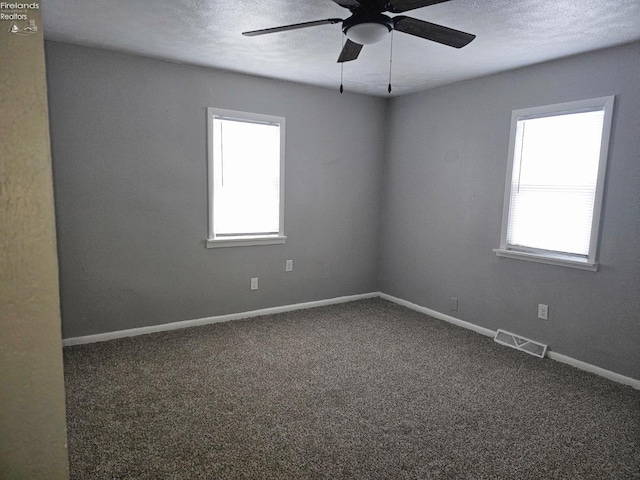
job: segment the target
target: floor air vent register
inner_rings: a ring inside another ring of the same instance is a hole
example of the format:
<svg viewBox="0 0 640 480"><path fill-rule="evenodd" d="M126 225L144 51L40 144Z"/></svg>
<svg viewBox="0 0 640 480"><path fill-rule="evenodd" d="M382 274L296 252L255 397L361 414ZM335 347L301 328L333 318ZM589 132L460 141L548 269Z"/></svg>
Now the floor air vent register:
<svg viewBox="0 0 640 480"><path fill-rule="evenodd" d="M508 346L515 349L520 350L540 358L544 358L548 346L499 329L496 333L494 340L498 343Z"/></svg>

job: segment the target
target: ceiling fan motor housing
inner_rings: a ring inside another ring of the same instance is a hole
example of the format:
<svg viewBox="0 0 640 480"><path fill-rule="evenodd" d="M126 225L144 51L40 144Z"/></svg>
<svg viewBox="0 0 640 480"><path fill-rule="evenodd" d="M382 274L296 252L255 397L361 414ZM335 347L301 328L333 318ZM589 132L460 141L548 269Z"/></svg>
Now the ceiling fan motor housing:
<svg viewBox="0 0 640 480"><path fill-rule="evenodd" d="M345 35L352 41L361 45L367 45L379 42L393 29L393 21L389 16L377 12L359 11L343 21L342 29Z"/></svg>

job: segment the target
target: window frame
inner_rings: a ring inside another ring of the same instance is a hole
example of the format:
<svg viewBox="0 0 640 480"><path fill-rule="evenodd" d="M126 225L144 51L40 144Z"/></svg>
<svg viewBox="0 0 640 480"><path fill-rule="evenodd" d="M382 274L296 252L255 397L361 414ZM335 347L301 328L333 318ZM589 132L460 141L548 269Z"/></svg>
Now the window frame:
<svg viewBox="0 0 640 480"><path fill-rule="evenodd" d="M208 184L208 237L206 241L206 248L284 244L287 237L284 233L285 153L285 118L277 116L209 107L207 107L207 162L208 172L207 176ZM215 236L213 216L214 208L214 127L214 118L242 121L257 124L279 125L280 141L280 167L279 190L279 230L277 235L245 235L236 237L222 236Z"/></svg>
<svg viewBox="0 0 640 480"><path fill-rule="evenodd" d="M521 109L512 111L507 169L506 176L501 230L500 247L493 250L497 256L594 271L598 268L597 258L601 219L601 215L613 111L615 96L608 96L589 99ZM546 250L508 245L507 240L508 223L511 198L511 187L514 164L517 125L519 121L532 119L593 111L604 110L603 126L595 194L588 255L584 256Z"/></svg>

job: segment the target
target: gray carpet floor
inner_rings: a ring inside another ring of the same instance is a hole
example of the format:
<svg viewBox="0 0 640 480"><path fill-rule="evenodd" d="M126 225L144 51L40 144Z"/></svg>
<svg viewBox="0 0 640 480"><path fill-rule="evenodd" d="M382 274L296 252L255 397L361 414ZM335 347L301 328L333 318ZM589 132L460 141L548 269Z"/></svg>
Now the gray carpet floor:
<svg viewBox="0 0 640 480"><path fill-rule="evenodd" d="M542 360L494 343L491 339L377 298L337 305L73 347L64 348L71 478L78 479L454 479L640 479L640 392L548 359Z"/></svg>

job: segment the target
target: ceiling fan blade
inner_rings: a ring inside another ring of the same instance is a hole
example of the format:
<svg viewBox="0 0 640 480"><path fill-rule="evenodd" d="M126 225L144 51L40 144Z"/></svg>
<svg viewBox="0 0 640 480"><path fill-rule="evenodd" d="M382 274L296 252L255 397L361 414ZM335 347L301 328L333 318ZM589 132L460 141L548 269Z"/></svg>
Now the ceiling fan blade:
<svg viewBox="0 0 640 480"><path fill-rule="evenodd" d="M350 61L357 59L358 56L363 47L363 46L348 39L347 40L339 56L338 63L342 63Z"/></svg>
<svg viewBox="0 0 640 480"><path fill-rule="evenodd" d="M404 33L416 36L456 48L462 48L473 40L476 36L472 34L413 18L404 16L397 16L393 18L394 29Z"/></svg>
<svg viewBox="0 0 640 480"><path fill-rule="evenodd" d="M344 20L337 18L330 18L330 19L306 22L299 23L276 27L264 29L249 31L241 33L245 36L255 36L286 31L304 28L321 25L329 24L333 24L342 22Z"/></svg>
<svg viewBox="0 0 640 480"><path fill-rule="evenodd" d="M428 6L446 2L451 0L392 0L388 2L387 11L394 13L400 13Z"/></svg>
<svg viewBox="0 0 640 480"><path fill-rule="evenodd" d="M333 0L334 2L335 3L345 8L355 7L360 6L360 2L356 0Z"/></svg>

